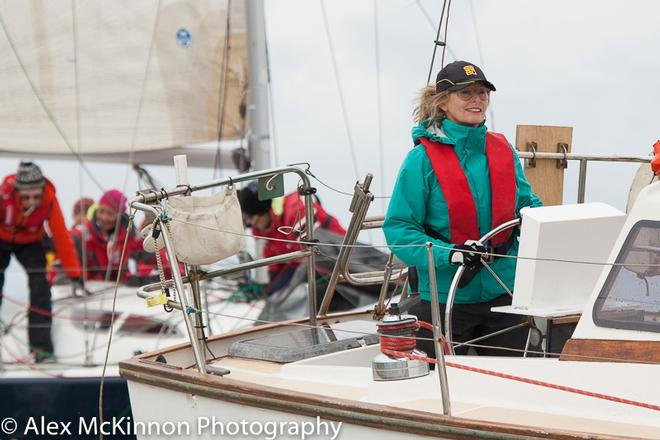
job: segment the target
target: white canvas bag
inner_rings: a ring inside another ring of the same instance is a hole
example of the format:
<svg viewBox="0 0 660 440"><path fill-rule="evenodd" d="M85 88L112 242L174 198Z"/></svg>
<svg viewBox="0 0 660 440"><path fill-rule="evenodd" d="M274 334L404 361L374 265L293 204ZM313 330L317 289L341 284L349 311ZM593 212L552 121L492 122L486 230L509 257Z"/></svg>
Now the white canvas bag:
<svg viewBox="0 0 660 440"><path fill-rule="evenodd" d="M214 263L237 253L245 247L244 231L240 206L234 187L230 186L223 192L209 196L171 196L167 202L167 215L172 218L169 223L175 251L178 259L182 262L197 265Z"/></svg>

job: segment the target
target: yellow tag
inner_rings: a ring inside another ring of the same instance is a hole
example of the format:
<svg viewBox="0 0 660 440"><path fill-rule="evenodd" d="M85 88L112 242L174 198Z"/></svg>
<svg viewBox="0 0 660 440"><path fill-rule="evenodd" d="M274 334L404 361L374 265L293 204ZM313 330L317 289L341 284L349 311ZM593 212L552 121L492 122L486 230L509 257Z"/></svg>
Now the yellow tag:
<svg viewBox="0 0 660 440"><path fill-rule="evenodd" d="M468 66L464 66L464 68L465 74L470 76L477 75L476 69L471 65L466 65Z"/></svg>
<svg viewBox="0 0 660 440"><path fill-rule="evenodd" d="M155 306L167 304L168 299L166 295L165 294L161 292L160 294L148 297L146 300L148 308L149 307L155 307Z"/></svg>

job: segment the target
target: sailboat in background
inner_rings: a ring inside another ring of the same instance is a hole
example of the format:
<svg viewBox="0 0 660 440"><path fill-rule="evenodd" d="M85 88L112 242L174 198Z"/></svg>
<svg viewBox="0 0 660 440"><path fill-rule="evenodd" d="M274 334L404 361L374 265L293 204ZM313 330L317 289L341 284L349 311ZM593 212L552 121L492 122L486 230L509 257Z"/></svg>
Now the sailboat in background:
<svg viewBox="0 0 660 440"><path fill-rule="evenodd" d="M72 3L63 8L51 2L11 3L0 9L0 51L4 65L0 70L3 103L0 130L0 156L78 161L80 168L100 189L108 189L87 167L92 162L127 164L144 173L143 165L171 165L173 155L186 154L188 164L218 171L268 167L270 160L266 87L267 77L263 4L257 1L185 0L105 3L97 0ZM182 341L186 331L182 320L158 307L146 309L143 301L135 296L135 287L119 286L113 322L113 283L87 283L85 296L68 285L53 287L53 334L58 364L46 367L44 375L99 375L96 367L104 364L108 330L111 326L116 333L107 362L111 366L135 353ZM264 306L263 300L248 300L244 292L245 278L201 283L202 295L210 313L223 313L223 318L207 314L207 332L222 333L252 324ZM35 376L43 367L26 369L23 361L29 350L24 336L26 296L5 290L2 311L4 333L1 353L6 376ZM144 183L147 188L156 186L153 181ZM83 373L73 367L87 367Z"/></svg>
<svg viewBox="0 0 660 440"><path fill-rule="evenodd" d="M100 177L90 170L89 162L125 163L124 193L133 193L125 185L132 165L171 165L173 155L186 154L190 165L214 170L249 168L249 78L245 2L183 0L106 2L96 0L66 2L7 2L0 7L0 97L0 157L78 161L80 175L94 183L96 192L109 189ZM103 373L112 378L106 382L106 415L125 413L128 402L125 382L117 378L116 362L134 353L185 340L183 320L159 307L148 308L135 294L135 287L119 286L117 290L112 282L88 282L84 294L67 285L53 286L53 336L57 363L51 365L31 364L28 357L26 318L28 305L25 292L3 290L0 377L4 404L0 405L0 414L19 416L38 413L64 421L76 414L93 417L97 412L99 379ZM264 301L249 301L239 291L236 278L202 286L202 295L210 310L238 317L208 320L206 331L222 332L250 324L258 315ZM108 353L108 336L111 328L115 337ZM55 182L60 191L67 191L65 182ZM77 197L87 195L81 183ZM45 396L38 405L34 396ZM57 404L62 398L73 404Z"/></svg>

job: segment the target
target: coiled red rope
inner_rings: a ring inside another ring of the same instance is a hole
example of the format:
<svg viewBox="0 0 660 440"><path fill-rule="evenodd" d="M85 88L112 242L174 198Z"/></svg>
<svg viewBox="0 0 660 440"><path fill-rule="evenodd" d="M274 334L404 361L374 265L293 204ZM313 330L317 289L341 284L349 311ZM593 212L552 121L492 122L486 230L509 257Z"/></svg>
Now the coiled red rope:
<svg viewBox="0 0 660 440"><path fill-rule="evenodd" d="M380 336L381 353L397 357L390 352L412 352L416 347L416 341L414 333L422 327L432 332L434 327L430 323L422 321L415 321L399 324L391 324L387 325L383 323L378 323L378 332ZM443 350L446 354L448 351L448 345L442 336Z"/></svg>

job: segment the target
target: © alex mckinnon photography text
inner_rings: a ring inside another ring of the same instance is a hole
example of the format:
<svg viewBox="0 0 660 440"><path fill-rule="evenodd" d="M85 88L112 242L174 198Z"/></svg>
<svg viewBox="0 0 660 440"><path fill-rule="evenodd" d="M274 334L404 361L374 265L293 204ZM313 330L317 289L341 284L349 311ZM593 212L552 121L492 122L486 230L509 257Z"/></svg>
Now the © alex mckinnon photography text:
<svg viewBox="0 0 660 440"><path fill-rule="evenodd" d="M200 417L193 421L167 421L149 422L135 421L130 417L112 418L101 422L96 418L88 418L80 417L77 422L51 421L40 415L40 417L29 417L22 426L14 419L8 417L0 421L0 428L3 434L21 433L25 436L40 436L113 435L130 435L134 434L146 437L152 436L156 437L169 436L176 438L183 436L202 436L206 435L217 436L240 436L258 439L273 440L280 438L296 439L319 438L335 440L340 433L342 422L325 421L318 417L313 421L250 421L246 420L236 421L222 421L212 417Z"/></svg>

